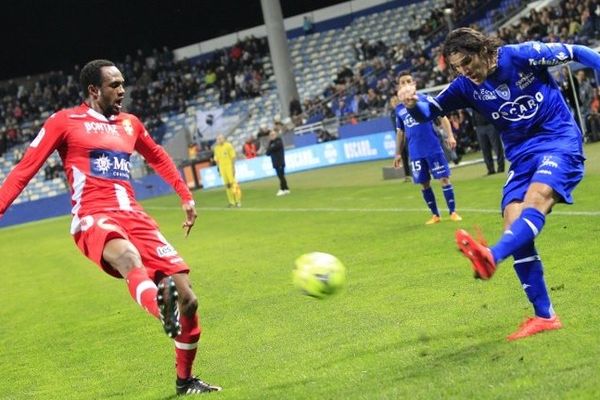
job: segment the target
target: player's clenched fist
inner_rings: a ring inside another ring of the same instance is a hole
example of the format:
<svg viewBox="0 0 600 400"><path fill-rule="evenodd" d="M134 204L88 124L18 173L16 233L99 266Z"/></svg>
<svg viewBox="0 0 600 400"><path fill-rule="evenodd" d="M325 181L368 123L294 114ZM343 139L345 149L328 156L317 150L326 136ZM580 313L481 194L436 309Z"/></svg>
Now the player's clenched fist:
<svg viewBox="0 0 600 400"><path fill-rule="evenodd" d="M415 106L416 102L418 99L416 93L416 85L404 85L398 89L397 94L399 101L404 104L407 108L411 108Z"/></svg>

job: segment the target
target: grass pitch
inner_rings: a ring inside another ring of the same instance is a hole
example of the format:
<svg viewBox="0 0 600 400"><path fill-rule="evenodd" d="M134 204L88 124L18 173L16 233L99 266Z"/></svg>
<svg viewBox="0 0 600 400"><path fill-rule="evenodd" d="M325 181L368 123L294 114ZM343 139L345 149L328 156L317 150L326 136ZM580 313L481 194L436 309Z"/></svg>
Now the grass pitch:
<svg viewBox="0 0 600 400"><path fill-rule="evenodd" d="M447 217L437 226L424 226L428 216L417 185L382 180L381 167L391 164L387 161L343 166L290 175L291 196L276 197L277 183L274 179L244 184L243 209L225 209L225 193L219 189L195 194L199 209L198 223L186 241L179 227L183 216L173 195L144 202L147 211L157 219L163 232L192 267L191 277L199 298L203 331L195 372L209 382L224 386L224 392L207 395L212 399L435 399L600 398L600 306L598 266L600 259L600 145L587 145L586 177L575 192L575 206L556 206L537 242L556 310L565 328L509 344L505 339L531 311L510 263L504 262L491 282L474 281L467 260L458 253L452 240L455 228L479 225L492 243L500 236L501 220L498 210L504 175L485 177L483 164L456 169L452 178L463 223L452 223ZM0 315L0 399L174 399L174 349L158 324L132 301L123 282L109 277L80 254L68 233L69 217L64 217L0 230L3 300ZM333 253L345 263L349 274L346 292L322 301L300 295L292 286L291 271L295 257L312 250ZM439 184L433 185L441 211L446 209Z"/></svg>

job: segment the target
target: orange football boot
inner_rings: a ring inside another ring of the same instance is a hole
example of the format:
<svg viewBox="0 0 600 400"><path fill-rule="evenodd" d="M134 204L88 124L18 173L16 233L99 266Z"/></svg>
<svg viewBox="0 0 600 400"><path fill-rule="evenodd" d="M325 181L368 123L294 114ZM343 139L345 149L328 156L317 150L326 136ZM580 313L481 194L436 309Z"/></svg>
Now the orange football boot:
<svg viewBox="0 0 600 400"><path fill-rule="evenodd" d="M469 233L462 229L456 230L455 238L460 251L471 261L476 279L488 280L492 277L496 270L496 264L489 248L474 239Z"/></svg>
<svg viewBox="0 0 600 400"><path fill-rule="evenodd" d="M426 225L430 225L439 223L441 221L441 217L436 215L432 215L432 216L429 220L425 222Z"/></svg>
<svg viewBox="0 0 600 400"><path fill-rule="evenodd" d="M507 340L512 341L524 338L545 331L550 330L554 330L562 328L562 324L557 315L555 315L551 318L533 317L528 318L522 323L517 331L507 337Z"/></svg>

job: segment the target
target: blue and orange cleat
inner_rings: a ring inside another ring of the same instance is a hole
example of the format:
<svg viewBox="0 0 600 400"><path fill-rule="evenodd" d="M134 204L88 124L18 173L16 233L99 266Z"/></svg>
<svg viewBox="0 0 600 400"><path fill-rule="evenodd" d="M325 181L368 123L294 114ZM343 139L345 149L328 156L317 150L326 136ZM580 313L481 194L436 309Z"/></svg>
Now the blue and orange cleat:
<svg viewBox="0 0 600 400"><path fill-rule="evenodd" d="M492 277L496 270L496 264L491 253L490 249L480 242L474 239L469 233L462 229L456 230L455 238L460 251L470 260L473 266L474 274L476 279L488 280Z"/></svg>
<svg viewBox="0 0 600 400"><path fill-rule="evenodd" d="M554 317L548 319L536 316L528 318L522 323L517 331L507 337L507 340L512 341L528 337L541 332L550 330L554 330L562 328L562 324L557 315L552 316Z"/></svg>

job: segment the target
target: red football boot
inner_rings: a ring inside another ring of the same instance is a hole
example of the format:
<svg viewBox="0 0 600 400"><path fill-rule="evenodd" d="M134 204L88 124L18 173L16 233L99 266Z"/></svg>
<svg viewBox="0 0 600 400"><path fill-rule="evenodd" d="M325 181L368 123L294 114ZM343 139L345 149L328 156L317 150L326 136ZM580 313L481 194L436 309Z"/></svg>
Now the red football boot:
<svg viewBox="0 0 600 400"><path fill-rule="evenodd" d="M464 230L460 229L456 231L455 238L460 251L471 261L476 279L481 279L486 280L490 279L497 269L493 257L489 248L471 237L469 233Z"/></svg>
<svg viewBox="0 0 600 400"><path fill-rule="evenodd" d="M522 323L517 331L507 337L507 340L512 341L520 339L545 331L550 330L554 330L562 328L562 324L556 314L552 318L546 319L548 318L534 317L528 318Z"/></svg>

